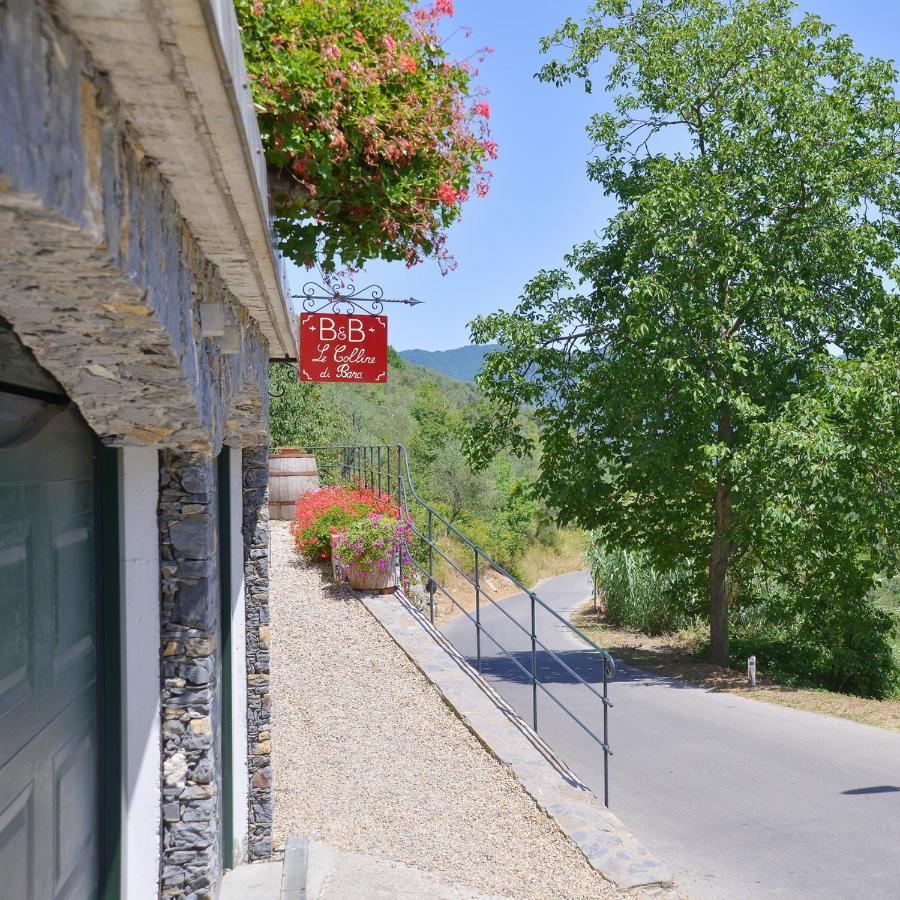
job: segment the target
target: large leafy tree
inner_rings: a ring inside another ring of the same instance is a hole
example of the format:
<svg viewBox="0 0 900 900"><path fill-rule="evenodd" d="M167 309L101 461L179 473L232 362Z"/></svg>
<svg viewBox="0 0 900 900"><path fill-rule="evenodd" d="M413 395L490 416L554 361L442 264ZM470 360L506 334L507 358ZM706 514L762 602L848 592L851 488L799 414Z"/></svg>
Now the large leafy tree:
<svg viewBox="0 0 900 900"><path fill-rule="evenodd" d="M897 481L879 453L900 441L896 361L900 178L900 114L891 64L855 53L852 41L786 0L597 0L581 25L569 20L543 43L543 51L567 48L541 69L540 79L558 84L581 79L589 91L595 63L609 59L604 82L612 110L595 116L587 129L598 149L588 175L618 202L618 211L598 238L575 247L560 269L540 272L526 287L517 309L475 319L472 339L506 347L488 358L480 383L500 412L474 425L471 453L485 456L507 441L525 451L529 443L509 425L522 402L536 406L540 423L542 492L564 517L598 530L614 545L646 550L661 568L686 561L709 598L712 661L728 661L728 604L753 571L776 572L802 594L859 600L890 553L891 515L896 513ZM877 436L867 433L857 400L863 395L879 409Z"/></svg>

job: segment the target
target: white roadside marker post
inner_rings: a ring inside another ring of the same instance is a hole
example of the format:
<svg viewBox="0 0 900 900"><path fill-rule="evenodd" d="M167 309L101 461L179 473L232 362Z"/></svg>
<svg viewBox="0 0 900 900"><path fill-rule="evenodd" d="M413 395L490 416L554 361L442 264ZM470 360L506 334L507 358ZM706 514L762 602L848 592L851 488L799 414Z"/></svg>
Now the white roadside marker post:
<svg viewBox="0 0 900 900"><path fill-rule="evenodd" d="M756 687L756 659L755 655L748 658L747 668L748 682L749 687Z"/></svg>

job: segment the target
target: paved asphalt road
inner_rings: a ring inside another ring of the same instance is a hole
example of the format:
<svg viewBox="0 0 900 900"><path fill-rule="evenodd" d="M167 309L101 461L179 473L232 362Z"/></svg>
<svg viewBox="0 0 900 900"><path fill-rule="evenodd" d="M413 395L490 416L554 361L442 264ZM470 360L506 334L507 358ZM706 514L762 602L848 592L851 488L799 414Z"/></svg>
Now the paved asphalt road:
<svg viewBox="0 0 900 900"><path fill-rule="evenodd" d="M650 849L672 866L682 891L702 900L757 900L761 898L812 898L834 900L900 898L900 734L840 720L692 687L618 663L618 674L611 686L610 741L613 751L610 773L610 806ZM602 797L602 755L598 746L547 697L539 699L539 732L594 791ZM483 673L528 722L531 716L531 688L527 678L483 636ZM589 681L598 680L596 656L547 613L537 611L537 637ZM538 670L549 688L589 723L600 726L602 709L596 699L546 654L539 653ZM537 592L544 601L565 616L590 596L587 573L573 573L544 581ZM482 624L526 666L530 668L530 640L502 612L489 608L482 611ZM461 614L442 625L442 632L474 663L474 625ZM520 595L502 601L503 609L528 628L530 621L528 597Z"/></svg>

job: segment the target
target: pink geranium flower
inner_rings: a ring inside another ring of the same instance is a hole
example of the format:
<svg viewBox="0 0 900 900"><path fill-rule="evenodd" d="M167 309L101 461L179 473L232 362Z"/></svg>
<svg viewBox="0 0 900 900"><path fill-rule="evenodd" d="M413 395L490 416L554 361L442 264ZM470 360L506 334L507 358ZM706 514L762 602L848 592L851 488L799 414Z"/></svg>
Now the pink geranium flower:
<svg viewBox="0 0 900 900"><path fill-rule="evenodd" d="M458 195L456 190L448 183L442 183L437 190L437 197L444 203L450 205L455 203Z"/></svg>

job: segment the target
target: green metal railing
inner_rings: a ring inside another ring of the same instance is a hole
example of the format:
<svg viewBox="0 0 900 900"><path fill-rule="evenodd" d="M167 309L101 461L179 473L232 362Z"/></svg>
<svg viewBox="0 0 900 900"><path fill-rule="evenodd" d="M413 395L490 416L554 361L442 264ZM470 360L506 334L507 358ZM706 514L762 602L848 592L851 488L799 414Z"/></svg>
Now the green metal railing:
<svg viewBox="0 0 900 900"><path fill-rule="evenodd" d="M475 664L480 674L482 670L482 643L485 638L514 664L531 685L532 727L538 733L538 692L547 696L601 748L603 753L604 802L609 806L609 711L613 705L608 696L608 684L615 674L615 665L611 656L460 531L452 523L417 494L410 475L408 455L404 445L373 445L369 446L317 446L305 448L307 452L315 454L320 478L326 484L348 483L373 490L392 499L400 512L411 521L414 539L405 560L406 567L412 567L413 573L404 570L404 558L400 559L401 582L415 580L424 585L429 618L435 623L435 599L438 592L471 621L475 630ZM601 674L600 688L587 680L541 640L537 633L537 610L545 612L599 655ZM563 669L569 677L582 686L597 700L602 710L602 726L598 729L587 724L557 696L541 678L538 665L539 649ZM530 665L525 665L483 625L482 612L485 601L505 616L527 638L530 649ZM487 567L514 584L529 600L530 622L525 626L494 597L483 582ZM474 590L474 610L467 609L454 594L446 580L439 577L439 569L452 570ZM456 544L471 556L471 567L460 563L441 542L442 537L445 544Z"/></svg>

